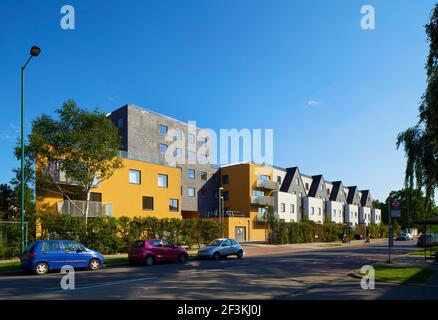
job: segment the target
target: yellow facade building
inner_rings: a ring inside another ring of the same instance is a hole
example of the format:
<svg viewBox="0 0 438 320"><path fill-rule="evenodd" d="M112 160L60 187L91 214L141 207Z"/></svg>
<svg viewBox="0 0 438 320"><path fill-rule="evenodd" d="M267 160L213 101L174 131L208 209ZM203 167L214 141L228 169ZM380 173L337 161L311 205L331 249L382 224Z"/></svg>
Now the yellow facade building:
<svg viewBox="0 0 438 320"><path fill-rule="evenodd" d="M92 190L89 216L96 216L108 215L115 217L127 216L134 217L181 218L181 170L175 167L171 167L153 163L129 159L123 159L123 168L116 170L111 178L101 182L99 186ZM42 188L37 186L36 206L38 211L46 211L77 215L81 215L81 210L84 205L85 195L80 192L78 187L68 183L62 184L62 173L59 177L63 189L68 191L66 197L56 187Z"/></svg>

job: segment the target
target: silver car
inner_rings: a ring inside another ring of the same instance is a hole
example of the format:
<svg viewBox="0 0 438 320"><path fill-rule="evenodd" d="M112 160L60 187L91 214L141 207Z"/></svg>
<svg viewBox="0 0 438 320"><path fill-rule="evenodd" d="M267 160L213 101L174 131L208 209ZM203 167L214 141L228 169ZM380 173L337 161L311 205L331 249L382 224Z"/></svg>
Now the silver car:
<svg viewBox="0 0 438 320"><path fill-rule="evenodd" d="M212 258L217 260L223 257L226 257L231 255L235 255L239 259L243 258L243 250L240 244L234 239L226 238L218 239L214 240L206 246L198 250L197 256L200 258Z"/></svg>

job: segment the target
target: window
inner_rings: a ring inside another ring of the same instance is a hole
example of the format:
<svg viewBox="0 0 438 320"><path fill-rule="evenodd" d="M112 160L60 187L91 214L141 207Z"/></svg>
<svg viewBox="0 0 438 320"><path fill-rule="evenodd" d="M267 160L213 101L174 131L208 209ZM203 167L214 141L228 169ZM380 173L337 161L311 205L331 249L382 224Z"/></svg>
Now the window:
<svg viewBox="0 0 438 320"><path fill-rule="evenodd" d="M175 136L177 140L181 140L182 138L182 130L180 129L175 129L174 132L174 138Z"/></svg>
<svg viewBox="0 0 438 320"><path fill-rule="evenodd" d="M169 211L178 211L179 209L178 203L178 199L169 199Z"/></svg>
<svg viewBox="0 0 438 320"><path fill-rule="evenodd" d="M82 246L78 243L74 241L63 241L64 249L66 251L72 252L76 252L76 251L81 249Z"/></svg>
<svg viewBox="0 0 438 320"><path fill-rule="evenodd" d="M271 178L267 175L259 175L258 180L263 181L269 181L270 179Z"/></svg>
<svg viewBox="0 0 438 320"><path fill-rule="evenodd" d="M142 201L143 210L153 210L154 208L154 201L153 197L145 196L143 196Z"/></svg>
<svg viewBox="0 0 438 320"><path fill-rule="evenodd" d="M187 189L189 198L190 197L195 197L195 188L190 187L188 188Z"/></svg>
<svg viewBox="0 0 438 320"><path fill-rule="evenodd" d="M223 194L222 194L225 201L228 200L229 200L229 191L224 191Z"/></svg>
<svg viewBox="0 0 438 320"><path fill-rule="evenodd" d="M166 135L168 131L168 127L164 125L160 124L159 131L161 135Z"/></svg>
<svg viewBox="0 0 438 320"><path fill-rule="evenodd" d="M199 141L200 141L201 145L203 145L207 144L207 138L205 137L201 137Z"/></svg>
<svg viewBox="0 0 438 320"><path fill-rule="evenodd" d="M195 169L188 169L188 179L195 179Z"/></svg>
<svg viewBox="0 0 438 320"><path fill-rule="evenodd" d="M332 215L334 217L336 217L336 209L334 209Z"/></svg>
<svg viewBox="0 0 438 320"><path fill-rule="evenodd" d="M59 241L47 241L46 243L45 241L42 247L41 251L46 252L60 251L61 249Z"/></svg>
<svg viewBox="0 0 438 320"><path fill-rule="evenodd" d="M138 170L134 170L130 169L129 172L129 183L134 184L140 184L141 182L141 172Z"/></svg>
<svg viewBox="0 0 438 320"><path fill-rule="evenodd" d="M123 118L118 118L117 123L117 127L120 129L124 128L123 127Z"/></svg>
<svg viewBox="0 0 438 320"><path fill-rule="evenodd" d="M285 203L282 203L280 204L281 212L285 212Z"/></svg>
<svg viewBox="0 0 438 320"><path fill-rule="evenodd" d="M196 159L195 152L191 151L188 151L188 160L194 162L192 161L196 161Z"/></svg>
<svg viewBox="0 0 438 320"><path fill-rule="evenodd" d="M201 171L201 180L207 180L207 172L203 171Z"/></svg>
<svg viewBox="0 0 438 320"><path fill-rule="evenodd" d="M167 188L168 186L168 176L163 174L158 174L158 186L160 187Z"/></svg>
<svg viewBox="0 0 438 320"><path fill-rule="evenodd" d="M175 148L174 153L174 157L179 158L182 156L182 149L180 148Z"/></svg>
<svg viewBox="0 0 438 320"><path fill-rule="evenodd" d="M253 189L252 194L254 197L260 196L264 196L264 191L260 190L254 190Z"/></svg>
<svg viewBox="0 0 438 320"><path fill-rule="evenodd" d="M277 180L278 184L281 184L281 176L277 176Z"/></svg>
<svg viewBox="0 0 438 320"><path fill-rule="evenodd" d="M321 208L318 208L318 215L321 215Z"/></svg>
<svg viewBox="0 0 438 320"><path fill-rule="evenodd" d="M294 213L295 209L294 211L295 207L294 209L294 204L290 204L290 213Z"/></svg>
<svg viewBox="0 0 438 320"><path fill-rule="evenodd" d="M162 244L160 240L154 240L150 242L150 246L151 245L155 247L162 247Z"/></svg>
<svg viewBox="0 0 438 320"><path fill-rule="evenodd" d="M296 178L295 180L295 184L298 185L299 185L299 178Z"/></svg>
<svg viewBox="0 0 438 320"><path fill-rule="evenodd" d="M328 187L327 191L327 195L330 195L330 189Z"/></svg>
<svg viewBox="0 0 438 320"><path fill-rule="evenodd" d="M300 191L299 196L301 199L303 196L303 195Z"/></svg>
<svg viewBox="0 0 438 320"><path fill-rule="evenodd" d="M200 153L199 158L201 164L206 164L207 162L207 155L203 154L201 154Z"/></svg>
<svg viewBox="0 0 438 320"><path fill-rule="evenodd" d="M191 133L189 133L188 136L188 141L190 144L194 144L195 142L195 135Z"/></svg>
<svg viewBox="0 0 438 320"><path fill-rule="evenodd" d="M314 215L315 213L315 208L313 207L311 207L311 215Z"/></svg>
<svg viewBox="0 0 438 320"><path fill-rule="evenodd" d="M165 144L160 144L160 152L161 154L165 154L167 150L168 146Z"/></svg>
<svg viewBox="0 0 438 320"><path fill-rule="evenodd" d="M309 184L307 183L305 183L305 187L307 191L309 188Z"/></svg>
<svg viewBox="0 0 438 320"><path fill-rule="evenodd" d="M223 241L222 246L231 246L231 241L228 239L227 239Z"/></svg>
<svg viewBox="0 0 438 320"><path fill-rule="evenodd" d="M320 186L320 190L323 191L324 189L324 185L321 184Z"/></svg>
<svg viewBox="0 0 438 320"><path fill-rule="evenodd" d="M223 175L222 178L222 183L224 184L228 184L229 182L229 176L227 175Z"/></svg>

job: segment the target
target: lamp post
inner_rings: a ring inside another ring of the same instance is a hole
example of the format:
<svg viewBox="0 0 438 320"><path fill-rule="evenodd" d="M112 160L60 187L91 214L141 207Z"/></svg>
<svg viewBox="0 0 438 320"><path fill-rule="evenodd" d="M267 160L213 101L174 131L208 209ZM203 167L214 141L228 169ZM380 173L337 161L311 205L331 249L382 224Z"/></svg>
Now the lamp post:
<svg viewBox="0 0 438 320"><path fill-rule="evenodd" d="M20 176L21 184L21 226L21 241L20 245L21 251L19 252L23 253L24 249L24 204L25 206L24 195L25 190L24 187L24 71L27 65L33 57L35 57L39 55L41 51L39 47L33 46L30 50L30 55L27 61L21 68L21 178Z"/></svg>
<svg viewBox="0 0 438 320"><path fill-rule="evenodd" d="M224 223L223 215L222 202L223 197L222 196L222 192L224 189L223 187L219 187L218 192L218 198L219 202L218 211L219 221L222 223ZM222 237L224 237L224 225L222 225Z"/></svg>

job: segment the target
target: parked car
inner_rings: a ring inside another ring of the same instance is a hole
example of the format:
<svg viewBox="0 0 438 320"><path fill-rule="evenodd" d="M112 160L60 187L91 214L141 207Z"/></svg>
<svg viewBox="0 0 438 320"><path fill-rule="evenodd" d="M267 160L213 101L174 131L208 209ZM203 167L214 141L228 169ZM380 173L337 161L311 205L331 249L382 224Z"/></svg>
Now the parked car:
<svg viewBox="0 0 438 320"><path fill-rule="evenodd" d="M144 263L148 266L152 266L155 262L168 261L178 261L181 263L186 263L188 256L187 250L166 240L154 239L148 240L138 240L134 242L133 246L130 247L128 253L128 257L130 264L140 263Z"/></svg>
<svg viewBox="0 0 438 320"><path fill-rule="evenodd" d="M65 240L39 240L34 242L33 242L26 247L21 257L21 268L26 271L32 271L38 275L42 275L47 273L51 270L61 269L65 265L69 265L75 268L87 268L91 270L96 270L104 264L104 257L98 252L87 248L82 244L75 241Z"/></svg>
<svg viewBox="0 0 438 320"><path fill-rule="evenodd" d="M206 246L198 250L197 256L200 258L212 258L216 260L221 259L219 258L226 257L232 255L236 255L239 259L243 258L243 250L240 244L234 239L225 238L223 239L218 239L214 240Z"/></svg>
<svg viewBox="0 0 438 320"><path fill-rule="evenodd" d="M403 232L404 233L400 233L397 237L396 240L399 241L404 241L413 240L413 236L409 233Z"/></svg>
<svg viewBox="0 0 438 320"><path fill-rule="evenodd" d="M426 233L428 234L423 234L418 238L417 245L418 247L422 247L433 246L438 245L438 234L434 234Z"/></svg>

